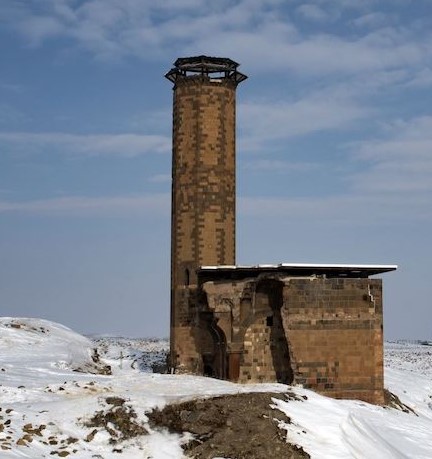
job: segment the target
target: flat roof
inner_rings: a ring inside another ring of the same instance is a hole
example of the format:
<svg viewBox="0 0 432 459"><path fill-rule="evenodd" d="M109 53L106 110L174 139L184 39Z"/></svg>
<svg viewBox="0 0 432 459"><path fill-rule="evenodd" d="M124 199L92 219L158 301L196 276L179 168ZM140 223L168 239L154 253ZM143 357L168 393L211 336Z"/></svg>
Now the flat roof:
<svg viewBox="0 0 432 459"><path fill-rule="evenodd" d="M321 264L299 263L281 263L279 264L238 265L229 265L201 266L198 270L198 274L205 277L209 276L214 277L225 278L225 277L238 279L248 277L255 277L262 273L277 273L295 276L301 276L324 275L328 277L340 277L363 278L396 270L398 265L353 264Z"/></svg>

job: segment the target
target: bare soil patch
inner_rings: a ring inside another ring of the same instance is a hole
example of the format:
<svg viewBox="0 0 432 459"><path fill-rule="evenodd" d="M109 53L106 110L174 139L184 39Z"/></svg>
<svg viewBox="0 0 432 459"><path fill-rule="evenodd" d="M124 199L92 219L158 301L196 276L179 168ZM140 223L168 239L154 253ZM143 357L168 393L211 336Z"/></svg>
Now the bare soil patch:
<svg viewBox="0 0 432 459"><path fill-rule="evenodd" d="M100 428L107 431L110 435L110 444L117 444L125 440L146 434L146 430L137 420L137 416L133 408L127 405L125 400L119 397L107 397L105 401L109 408L105 410L97 411L90 420L84 424L88 427L96 428L87 436L86 441L91 442Z"/></svg>
<svg viewBox="0 0 432 459"><path fill-rule="evenodd" d="M386 389L384 389L384 392L385 408L392 408L397 409L406 413L410 413L414 414L418 416L416 412L410 407L406 404L402 403L398 396Z"/></svg>
<svg viewBox="0 0 432 459"><path fill-rule="evenodd" d="M278 421L289 423L290 419L278 410L271 408L272 398L285 400L296 396L291 393L247 393L243 394L228 395L207 399L200 399L166 406L163 410L156 410L147 414L151 428L166 428L171 432L179 433L188 432L193 433L194 439L184 446L185 454L192 458L203 459L222 457L233 459L298 459L311 457L300 447L286 442L286 432L278 427Z"/></svg>

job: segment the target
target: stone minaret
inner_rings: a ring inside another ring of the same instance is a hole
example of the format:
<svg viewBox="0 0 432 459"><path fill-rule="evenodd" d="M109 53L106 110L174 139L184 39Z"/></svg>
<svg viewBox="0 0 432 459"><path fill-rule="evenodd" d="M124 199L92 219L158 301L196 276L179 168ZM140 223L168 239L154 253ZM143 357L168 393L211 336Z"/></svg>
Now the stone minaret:
<svg viewBox="0 0 432 459"><path fill-rule="evenodd" d="M199 56L177 59L173 68L164 76L174 83L173 114L172 198L171 275L171 366L179 372L200 373L200 355L197 341L196 286L196 269L203 265L235 265L235 94L237 85L248 77L237 71L238 64L231 59Z"/></svg>

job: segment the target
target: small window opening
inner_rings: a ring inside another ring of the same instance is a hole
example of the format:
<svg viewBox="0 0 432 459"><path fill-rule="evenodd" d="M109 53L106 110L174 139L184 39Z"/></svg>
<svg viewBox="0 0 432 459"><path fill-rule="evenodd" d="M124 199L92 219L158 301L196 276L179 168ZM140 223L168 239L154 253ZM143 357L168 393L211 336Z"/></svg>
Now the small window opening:
<svg viewBox="0 0 432 459"><path fill-rule="evenodd" d="M189 286L190 284L190 273L189 269L186 269L185 272L185 286Z"/></svg>
<svg viewBox="0 0 432 459"><path fill-rule="evenodd" d="M273 316L269 316L266 318L266 322L267 326L271 327L272 325L273 327Z"/></svg>

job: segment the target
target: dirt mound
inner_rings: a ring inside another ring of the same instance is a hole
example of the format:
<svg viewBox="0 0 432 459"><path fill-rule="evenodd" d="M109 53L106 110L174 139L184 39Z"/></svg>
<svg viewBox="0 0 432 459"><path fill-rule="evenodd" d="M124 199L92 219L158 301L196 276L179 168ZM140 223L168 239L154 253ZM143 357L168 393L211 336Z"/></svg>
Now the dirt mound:
<svg viewBox="0 0 432 459"><path fill-rule="evenodd" d="M110 434L109 444L116 444L128 439L147 434L146 430L141 424L137 422L137 416L133 408L127 405L125 400L119 397L108 397L104 400L110 408L96 412L90 420L84 424L88 427L96 427L87 437L86 441L92 441L98 430L98 428L102 428Z"/></svg>
<svg viewBox="0 0 432 459"><path fill-rule="evenodd" d="M208 399L201 399L167 406L162 410L156 410L148 414L151 428L167 427L170 432L190 432L194 435L194 439L184 446L185 453L190 457L198 459L207 459L219 457L234 459L298 459L311 457L300 447L286 443L286 433L278 427L278 421L284 421L289 423L290 419L278 410L270 408L273 398L285 399L295 397L292 393L248 393L244 394L229 395Z"/></svg>

